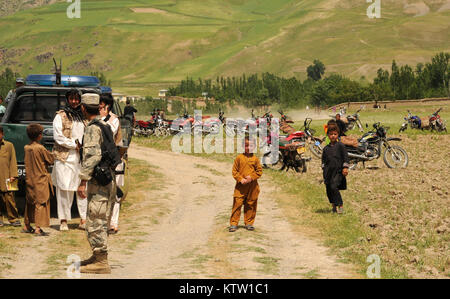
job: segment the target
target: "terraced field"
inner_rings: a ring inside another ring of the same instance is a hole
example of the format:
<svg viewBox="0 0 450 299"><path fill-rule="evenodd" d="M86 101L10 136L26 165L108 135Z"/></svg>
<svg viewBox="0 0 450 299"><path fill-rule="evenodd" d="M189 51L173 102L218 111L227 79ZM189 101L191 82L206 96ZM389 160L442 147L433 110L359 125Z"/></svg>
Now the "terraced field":
<svg viewBox="0 0 450 299"><path fill-rule="evenodd" d="M427 62L437 52L450 50L448 35L449 0L406 1L402 2L389 0L382 1L381 19L369 19L366 14L367 5L365 1L347 0L343 1L325 0L318 1L278 0L204 0L200 1L182 0L156 0L104 1L81 0L81 19L69 19L66 14L69 4L64 2L22 11L7 17L0 18L0 69L11 67L25 75L29 73L48 73L52 66L51 57L62 58L65 72L86 74L93 70L103 71L111 79L116 90L132 93L147 94L162 86L166 86L187 76L215 78L218 74L223 76L266 71L286 76L305 77L305 69L315 59L320 59L327 67L327 73L338 72L354 78L372 78L379 67L389 67L393 59L414 65L418 62Z"/></svg>

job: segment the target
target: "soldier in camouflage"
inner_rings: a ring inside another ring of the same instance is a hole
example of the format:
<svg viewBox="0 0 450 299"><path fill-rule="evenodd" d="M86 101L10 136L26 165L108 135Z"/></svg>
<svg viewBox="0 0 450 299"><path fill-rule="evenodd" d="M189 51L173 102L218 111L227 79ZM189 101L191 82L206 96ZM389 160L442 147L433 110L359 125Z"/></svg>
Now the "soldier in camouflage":
<svg viewBox="0 0 450 299"><path fill-rule="evenodd" d="M81 182L78 190L79 196L87 196L88 200L88 206L86 226L87 237L94 254L88 259L81 262L81 273L109 274L111 271L107 257L107 233L110 215L111 206L115 198L116 188L114 179L108 186L102 186L92 177L93 171L95 166L100 163L102 156L101 148L102 140L102 133L100 128L95 125L89 125L96 119L106 125L101 119L99 115L99 96L96 94L83 94L81 102L81 108L83 113L90 123L85 129L84 136L82 166L80 174Z"/></svg>

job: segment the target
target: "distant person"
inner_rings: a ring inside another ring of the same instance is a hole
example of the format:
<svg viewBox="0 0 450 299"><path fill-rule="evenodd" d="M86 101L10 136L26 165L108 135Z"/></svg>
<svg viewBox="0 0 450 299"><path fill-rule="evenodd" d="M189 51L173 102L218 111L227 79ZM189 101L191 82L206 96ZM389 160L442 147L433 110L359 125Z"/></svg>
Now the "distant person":
<svg viewBox="0 0 450 299"><path fill-rule="evenodd" d="M24 85L24 79L22 78L17 78L16 81L16 88L9 91L5 99L5 104L8 105L15 97L16 92L17 88L18 88Z"/></svg>
<svg viewBox="0 0 450 299"><path fill-rule="evenodd" d="M25 153L24 159L26 174L26 201L24 217L24 232L31 233L40 236L48 236L48 232L44 232L42 228L50 226L50 196L53 192L51 176L47 169L54 163L54 157L52 153L47 150L44 146L40 144L43 135L43 127L39 124L29 124L26 130L28 136L31 142L23 148ZM33 221L36 225L36 229L32 228L31 224Z"/></svg>
<svg viewBox="0 0 450 299"><path fill-rule="evenodd" d="M131 104L131 102L128 98L126 101L126 105L124 109L124 117L128 119L134 127L135 121L135 113L138 112Z"/></svg>
<svg viewBox="0 0 450 299"><path fill-rule="evenodd" d="M83 139L84 130L86 122L82 114L80 106L81 98L81 93L76 89L72 89L66 93L67 106L64 109L57 112L53 122L54 142L53 153L55 156L55 164L52 173L52 181L56 188L56 193L58 217L60 221L60 231L65 231L69 230L67 222L71 219L71 209L73 202L75 192L78 188L80 181L79 174L81 169L80 160L80 150ZM80 219L79 229L85 229L87 209L87 198L82 198L77 195L77 203Z"/></svg>
<svg viewBox="0 0 450 299"><path fill-rule="evenodd" d="M339 128L337 125L329 123L327 130L327 135L330 141L330 143L324 148L322 156L322 165L324 182L326 186L326 191L329 201L332 205L332 212L334 213L343 214L343 201L339 190L346 190L347 186L346 179L348 172L349 163L348 154L344 144L338 141L339 135Z"/></svg>
<svg viewBox="0 0 450 299"><path fill-rule="evenodd" d="M7 107L3 106L3 98L4 97L0 96L0 121L2 116L3 118L3 116L6 112L6 108Z"/></svg>
<svg viewBox="0 0 450 299"><path fill-rule="evenodd" d="M252 153L254 146L254 141L252 141L247 137L245 140L245 152L237 156L233 164L232 173L233 177L236 181L233 198L234 197L231 217L229 231L233 232L237 230L240 218L242 205L244 205L244 218L245 228L250 231L254 230L253 224L256 216L257 202L260 189L257 181L262 175L262 168L258 157Z"/></svg>
<svg viewBox="0 0 450 299"><path fill-rule="evenodd" d="M346 133L346 126L345 122L341 120L341 116L340 114L336 114L336 123L339 128L339 136L346 136L345 131Z"/></svg>
<svg viewBox="0 0 450 299"><path fill-rule="evenodd" d="M7 188L6 181L9 179L11 183L17 180L18 176L16 154L15 149L12 143L4 140L4 132L3 127L0 126L0 198L3 203L2 207L5 206L8 220L11 225L15 227L20 227L21 225L18 212L15 201L13 192ZM0 210L0 226L3 226L3 217Z"/></svg>

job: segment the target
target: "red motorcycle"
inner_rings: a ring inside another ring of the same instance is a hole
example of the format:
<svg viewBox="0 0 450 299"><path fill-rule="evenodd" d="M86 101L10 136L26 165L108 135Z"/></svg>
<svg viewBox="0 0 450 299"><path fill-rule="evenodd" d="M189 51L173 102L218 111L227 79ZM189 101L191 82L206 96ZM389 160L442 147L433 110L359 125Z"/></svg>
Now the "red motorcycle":
<svg viewBox="0 0 450 299"><path fill-rule="evenodd" d="M445 121L441 119L439 113L442 109L443 108L439 108L436 112L431 115L429 119L429 123L430 125L431 131L436 130L437 132L441 132L443 131L447 132Z"/></svg>
<svg viewBox="0 0 450 299"><path fill-rule="evenodd" d="M305 147L307 135L302 131L296 131L287 136L275 136L279 133L272 132L266 139L262 146L263 150L262 163L265 168L269 167L280 171L284 170L288 171L292 167L296 172L300 172L300 167L302 173L307 172L307 166L306 162L310 161L311 157L306 157L306 147ZM272 141L278 139L278 151L273 147L275 146Z"/></svg>
<svg viewBox="0 0 450 299"><path fill-rule="evenodd" d="M154 132L155 127L155 123L153 120L145 121L139 120L135 123L134 132L135 132L137 136L142 136L147 137L153 134Z"/></svg>

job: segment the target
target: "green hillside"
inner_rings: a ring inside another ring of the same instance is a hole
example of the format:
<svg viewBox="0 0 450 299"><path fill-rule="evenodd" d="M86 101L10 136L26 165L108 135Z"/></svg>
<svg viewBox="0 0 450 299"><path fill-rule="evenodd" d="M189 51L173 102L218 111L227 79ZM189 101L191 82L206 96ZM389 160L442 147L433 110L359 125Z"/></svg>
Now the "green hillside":
<svg viewBox="0 0 450 299"><path fill-rule="evenodd" d="M315 59L320 59L327 67L326 73L339 72L354 78L374 78L379 67L389 68L393 58L399 63L408 63L414 65L419 62L428 62L437 52L450 50L449 26L450 14L450 0L404 1L382 0L381 19L369 19L366 15L368 4L360 0L319 0L313 1L275 0L145 0L115 1L81 0L81 19L70 19L65 15L69 3L63 2L18 12L10 16L0 18L0 70L8 67L25 75L31 73L48 73L52 67L52 57L62 58L65 73L88 74L92 69L104 72L118 91L140 94L154 93L155 89L166 86L187 76L215 78L218 74L224 76L267 71L285 76L306 77L306 67Z"/></svg>

